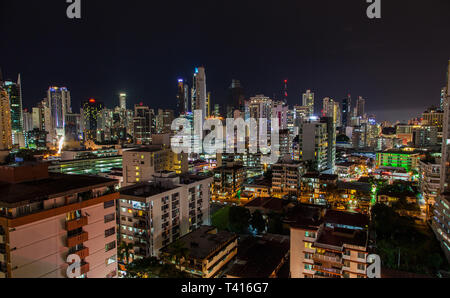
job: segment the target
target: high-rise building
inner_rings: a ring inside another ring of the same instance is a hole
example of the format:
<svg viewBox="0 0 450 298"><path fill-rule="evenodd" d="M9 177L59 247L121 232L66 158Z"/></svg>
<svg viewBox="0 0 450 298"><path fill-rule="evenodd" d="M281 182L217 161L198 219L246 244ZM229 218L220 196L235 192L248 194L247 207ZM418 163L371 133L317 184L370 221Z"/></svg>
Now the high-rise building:
<svg viewBox="0 0 450 298"><path fill-rule="evenodd" d="M356 117L364 118L365 114L365 100L364 98L360 96L357 101L356 112Z"/></svg>
<svg viewBox="0 0 450 298"><path fill-rule="evenodd" d="M23 122L22 94L21 83L21 77L19 73L17 82L7 81L4 82L4 88L8 94L10 102L11 116L11 127L12 133L13 145L18 145L23 148L25 145L24 135Z"/></svg>
<svg viewBox="0 0 450 298"><path fill-rule="evenodd" d="M436 199L436 203L432 223L432 227L437 237L440 242L448 261L450 262L450 165L449 167L450 159L450 81L450 62L449 60L447 76L447 91L444 100L444 119L443 128L442 151L441 167L440 188L440 194Z"/></svg>
<svg viewBox="0 0 450 298"><path fill-rule="evenodd" d="M88 140L97 141L98 126L104 105L100 102L93 98L84 102L82 108L83 125L84 139Z"/></svg>
<svg viewBox="0 0 450 298"><path fill-rule="evenodd" d="M49 87L47 94L47 102L51 112L52 129L55 131L55 135L57 139L64 137L65 129L65 115L72 113L70 91L65 87ZM56 142L57 140L53 140Z"/></svg>
<svg viewBox="0 0 450 298"><path fill-rule="evenodd" d="M159 134L170 134L172 131L171 127L173 122L175 118L174 111L172 110L164 110L160 109L158 110L158 114L156 117L156 133Z"/></svg>
<svg viewBox="0 0 450 298"><path fill-rule="evenodd" d="M321 123L325 123L327 127L327 145L328 143L327 150L327 169L334 173L335 169L336 151L336 125L335 121L333 117L322 117L320 121Z"/></svg>
<svg viewBox="0 0 450 298"><path fill-rule="evenodd" d="M307 90L306 93L303 94L303 106L309 108L309 113L310 115L314 115L315 103L315 95L311 90Z"/></svg>
<svg viewBox="0 0 450 298"><path fill-rule="evenodd" d="M229 97L227 107L227 116L228 118L232 118L232 117L234 110L239 110L243 112L244 112L245 106L245 93L240 81L238 80L232 80L232 83L229 89Z"/></svg>
<svg viewBox="0 0 450 298"><path fill-rule="evenodd" d="M291 247L290 270L292 278L367 278L367 273L369 249L369 234L368 230L369 218L363 214L342 212L331 210L327 210L314 205L300 205L293 210L285 222L290 224L291 236L290 243Z"/></svg>
<svg viewBox="0 0 450 298"><path fill-rule="evenodd" d="M206 118L207 112L207 99L206 76L205 67L196 67L193 80L192 99L192 111L201 110L204 118Z"/></svg>
<svg viewBox="0 0 450 298"><path fill-rule="evenodd" d="M294 160L308 162L310 163L310 169L321 172L326 170L328 165L328 131L327 124L314 121L307 121L299 123L299 134L294 141Z"/></svg>
<svg viewBox="0 0 450 298"><path fill-rule="evenodd" d="M177 112L179 115L186 114L189 110L188 106L189 100L188 93L186 93L187 88L189 87L185 84L183 79L179 79L178 82L177 104Z"/></svg>
<svg viewBox="0 0 450 298"><path fill-rule="evenodd" d="M120 107L122 110L126 110L127 108L127 94L123 93L122 92L119 96Z"/></svg>
<svg viewBox="0 0 450 298"><path fill-rule="evenodd" d="M151 144L151 136L154 131L152 128L152 123L155 116L153 111L147 106L142 105L144 104L135 105L134 127L133 132L134 130L134 137L135 143L140 145L145 144Z"/></svg>
<svg viewBox="0 0 450 298"><path fill-rule="evenodd" d="M347 98L343 100L342 107L342 125L344 129L344 131L346 127L351 126L351 121L352 115L351 117L352 111L352 99L350 93Z"/></svg>
<svg viewBox="0 0 450 298"><path fill-rule="evenodd" d="M0 116L1 114L0 121L0 150L7 150L11 149L13 144L12 140L11 117L11 113L10 102L8 94L6 90L2 87L1 74L0 75Z"/></svg>
<svg viewBox="0 0 450 298"><path fill-rule="evenodd" d="M207 176L179 175L168 172L154 174L152 182L142 183L123 188L121 192L121 198L119 202L120 218L120 241L133 244L133 253L139 258L144 258L152 256L160 257L161 249L176 241L180 238L203 225L208 225L210 216L210 194L212 178Z"/></svg>
<svg viewBox="0 0 450 298"><path fill-rule="evenodd" d="M0 166L0 178L2 186L0 190L0 278L68 278L68 266L74 262L70 255L77 255L81 262L80 273L79 278L104 278L117 276L116 202L119 198L116 180L96 177L56 174L49 174L47 164L41 163L18 166Z"/></svg>
<svg viewBox="0 0 450 298"><path fill-rule="evenodd" d="M442 111L444 109L444 105L445 99L447 92L447 87L443 87L441 90L440 103L440 107Z"/></svg>

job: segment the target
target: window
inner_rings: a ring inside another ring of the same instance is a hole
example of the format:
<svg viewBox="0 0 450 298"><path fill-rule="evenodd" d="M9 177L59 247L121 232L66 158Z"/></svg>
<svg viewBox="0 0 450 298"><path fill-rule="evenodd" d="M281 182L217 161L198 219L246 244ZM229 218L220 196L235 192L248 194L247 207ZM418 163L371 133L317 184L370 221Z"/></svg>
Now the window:
<svg viewBox="0 0 450 298"><path fill-rule="evenodd" d="M113 200L114 201L105 202L104 205L104 209L107 209L115 206L115 201Z"/></svg>
<svg viewBox="0 0 450 298"><path fill-rule="evenodd" d="M367 269L364 267L367 267L363 264L358 264L358 270L364 271Z"/></svg>
<svg viewBox="0 0 450 298"><path fill-rule="evenodd" d="M116 243L114 240L113 242L106 244L105 248L105 252L108 252L116 248Z"/></svg>
<svg viewBox="0 0 450 298"><path fill-rule="evenodd" d="M361 259L365 259L366 257L365 253L363 253L359 252L358 254L358 258Z"/></svg>
<svg viewBox="0 0 450 298"><path fill-rule="evenodd" d="M115 234L116 232L115 226L114 228L109 229L105 231L105 238L109 237Z"/></svg>
<svg viewBox="0 0 450 298"><path fill-rule="evenodd" d="M107 266L112 264L116 262L116 255L115 255L111 257L106 260L106 264Z"/></svg>
<svg viewBox="0 0 450 298"><path fill-rule="evenodd" d="M305 242L305 248L310 249L312 249L312 245L314 244L307 242Z"/></svg>
<svg viewBox="0 0 450 298"><path fill-rule="evenodd" d="M109 214L111 215L106 215L104 218L104 222L107 223L111 222L115 220L115 214Z"/></svg>

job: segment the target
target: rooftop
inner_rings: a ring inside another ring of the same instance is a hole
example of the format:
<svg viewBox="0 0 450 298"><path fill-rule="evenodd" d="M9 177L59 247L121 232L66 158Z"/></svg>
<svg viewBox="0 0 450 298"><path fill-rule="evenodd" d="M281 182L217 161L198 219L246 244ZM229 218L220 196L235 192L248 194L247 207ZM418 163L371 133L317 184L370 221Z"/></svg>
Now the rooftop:
<svg viewBox="0 0 450 298"><path fill-rule="evenodd" d="M288 224L294 228L299 228L317 230L323 222L322 214L326 207L322 206L301 204L290 210L284 222Z"/></svg>
<svg viewBox="0 0 450 298"><path fill-rule="evenodd" d="M28 204L32 202L37 202L45 200L51 197L55 197L76 192L76 191L80 192L95 187L107 186L117 184L116 180L94 176L74 175L54 174L50 173L47 179L45 179L15 183L0 182L0 204L13 207Z"/></svg>
<svg viewBox="0 0 450 298"><path fill-rule="evenodd" d="M120 190L121 195L140 197L141 198L146 198L170 191L177 188L179 186L175 186L163 185L161 183L157 183L143 182L145 183L136 184L131 186L125 187Z"/></svg>
<svg viewBox="0 0 450 298"><path fill-rule="evenodd" d="M358 191L365 193L370 193L372 190L372 186L370 183L360 182L347 182L339 181L338 184L338 188L341 189L355 190Z"/></svg>
<svg viewBox="0 0 450 298"><path fill-rule="evenodd" d="M249 237L239 244L238 252L236 260L231 268L227 273L228 276L243 278L269 278L273 272L277 270L280 265L287 256L290 248L289 236L271 235L267 235L262 238L257 238Z"/></svg>
<svg viewBox="0 0 450 298"><path fill-rule="evenodd" d="M344 244L365 247L368 239L368 235L367 231L354 230L339 228L331 228L325 227L321 232L318 239L316 240L315 245L319 246L323 245L327 245L342 248Z"/></svg>
<svg viewBox="0 0 450 298"><path fill-rule="evenodd" d="M231 232L223 231L218 232L214 227L207 226L203 226L196 230L186 235L178 240L181 242L190 250L189 257L190 258L199 260L203 260L207 258L217 250L221 247L228 244L228 243L237 239L237 235ZM165 247L162 251L166 253L169 251L169 247Z"/></svg>
<svg viewBox="0 0 450 298"><path fill-rule="evenodd" d="M276 198L256 198L245 205L245 207L261 208L276 211L283 211L284 207L286 207L289 203L289 201L284 200Z"/></svg>
<svg viewBox="0 0 450 298"><path fill-rule="evenodd" d="M364 228L364 229L368 227L369 223L369 217L363 214L346 212L333 210L327 210L326 214L325 215L325 222L332 224L335 224L349 226Z"/></svg>

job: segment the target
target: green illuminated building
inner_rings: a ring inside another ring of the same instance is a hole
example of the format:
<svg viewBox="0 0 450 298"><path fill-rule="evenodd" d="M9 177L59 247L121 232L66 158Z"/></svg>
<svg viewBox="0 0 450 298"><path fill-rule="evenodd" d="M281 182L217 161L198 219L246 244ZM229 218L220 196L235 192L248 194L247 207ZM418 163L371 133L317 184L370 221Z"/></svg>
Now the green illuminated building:
<svg viewBox="0 0 450 298"><path fill-rule="evenodd" d="M418 170L418 165L420 157L420 154L416 152L412 152L396 150L389 150L391 151L377 152L377 167L388 167L403 168L408 171Z"/></svg>

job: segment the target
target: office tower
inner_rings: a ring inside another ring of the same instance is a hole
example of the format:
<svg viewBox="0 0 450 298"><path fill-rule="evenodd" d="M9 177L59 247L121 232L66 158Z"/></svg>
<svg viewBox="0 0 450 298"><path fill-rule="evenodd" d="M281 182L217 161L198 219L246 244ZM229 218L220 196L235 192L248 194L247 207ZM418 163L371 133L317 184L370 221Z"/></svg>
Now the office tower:
<svg viewBox="0 0 450 298"><path fill-rule="evenodd" d="M120 217L119 228L121 242L132 243L134 255L138 258L159 257L162 249L203 225L209 225L210 209L210 191L213 179L207 176L181 175L167 172L155 174L152 178L152 182L141 183L121 189L121 196L119 202Z"/></svg>
<svg viewBox="0 0 450 298"><path fill-rule="evenodd" d="M51 111L49 107L48 106L47 99L43 99L35 108L34 106L32 110L33 112L33 128L36 128L42 131L46 131L48 133L47 136L47 142L50 143L56 138L55 130L53 129L52 122Z"/></svg>
<svg viewBox="0 0 450 298"><path fill-rule="evenodd" d="M284 85L283 96L283 100L284 104L288 105L288 80L284 80Z"/></svg>
<svg viewBox="0 0 450 298"><path fill-rule="evenodd" d="M65 139L68 141L80 141L82 138L82 134L83 132L82 127L82 123L81 114L66 114L65 119Z"/></svg>
<svg viewBox="0 0 450 298"><path fill-rule="evenodd" d="M214 113L213 111L214 117L220 117L220 105L216 104L214 106Z"/></svg>
<svg viewBox="0 0 450 298"><path fill-rule="evenodd" d="M134 130L134 137L135 143L140 145L145 144L150 144L152 135L154 131L152 128L152 123L155 116L153 111L149 107L145 106L141 102L141 104L135 106L134 127L133 132Z"/></svg>
<svg viewBox="0 0 450 298"><path fill-rule="evenodd" d="M294 106L294 120L295 126L298 126L298 123L300 123L304 121L306 121L313 115L311 114L310 113L310 109L309 107L301 106Z"/></svg>
<svg viewBox="0 0 450 298"><path fill-rule="evenodd" d="M103 142L107 142L111 141L111 133L113 126L113 114L114 114L113 110L105 108L104 108L100 111L100 115L98 123L98 133L100 134L97 138Z"/></svg>
<svg viewBox="0 0 450 298"><path fill-rule="evenodd" d="M206 117L211 117L211 99L212 101L211 95L212 97L211 92L208 92L207 98L206 109Z"/></svg>
<svg viewBox="0 0 450 298"><path fill-rule="evenodd" d="M367 216L356 213L350 213L324 209L313 205L300 205L293 210L285 222L290 224L291 238L290 244L291 248L290 268L291 278L367 278L367 273L369 249L369 235L368 228L370 220Z"/></svg>
<svg viewBox="0 0 450 298"><path fill-rule="evenodd" d="M116 201L119 197L116 180L96 177L56 174L49 174L47 164L41 163L18 166L0 166L0 179L3 185L0 190L0 278L67 278L68 266L74 261L68 256L76 255L81 259L80 276L73 276L81 278L96 278L117 277Z"/></svg>
<svg viewBox="0 0 450 298"><path fill-rule="evenodd" d="M25 146L24 134L23 125L23 117L22 113L23 111L22 104L22 100L21 77L19 73L17 82L7 81L4 82L4 88L8 94L10 102L11 116L11 127L12 133L13 145L18 145L21 147Z"/></svg>
<svg viewBox="0 0 450 298"><path fill-rule="evenodd" d="M12 139L11 116L11 112L9 96L7 91L3 88L2 83L1 72L0 75L0 116L1 114L0 121L0 150L11 150L13 143Z"/></svg>
<svg viewBox="0 0 450 298"><path fill-rule="evenodd" d="M250 118L256 119L257 121L262 118L270 120L272 113L272 106L273 102L271 98L266 97L263 95L256 95L255 97L251 97L249 103L248 101L249 114Z"/></svg>
<svg viewBox="0 0 450 298"><path fill-rule="evenodd" d="M164 110L160 109L158 110L158 114L156 117L156 133L159 134L168 134L172 133L172 129L171 128L172 124L175 119L174 111L172 110Z"/></svg>
<svg viewBox="0 0 450 298"><path fill-rule="evenodd" d="M180 115L186 114L189 110L188 106L189 102L188 92L185 91L187 91L189 87L185 84L183 79L179 79L178 82L177 104L177 113Z"/></svg>
<svg viewBox="0 0 450 298"><path fill-rule="evenodd" d="M83 128L84 138L85 141L91 140L92 141L97 141L98 126L101 115L101 111L103 110L104 104L92 98L84 102L82 106Z"/></svg>
<svg viewBox="0 0 450 298"><path fill-rule="evenodd" d="M447 93L447 88L445 87L444 86L441 90L440 103L440 107L442 111L444 109L444 105L445 97Z"/></svg>
<svg viewBox="0 0 450 298"><path fill-rule="evenodd" d="M192 99L192 111L201 110L204 118L205 118L207 114L206 105L207 100L206 77L205 67L196 67L193 80Z"/></svg>
<svg viewBox="0 0 450 298"><path fill-rule="evenodd" d="M56 142L62 137L64 137L65 128L65 115L72 112L71 107L71 100L70 93L66 87L49 87L47 95L47 102L51 112L52 127L55 133L57 140L53 140Z"/></svg>
<svg viewBox="0 0 450 298"><path fill-rule="evenodd" d="M309 115L314 115L315 101L315 94L310 91L312 90L307 90L306 93L303 94L303 106L309 108Z"/></svg>
<svg viewBox="0 0 450 298"><path fill-rule="evenodd" d="M450 61L449 60L447 76L447 93L444 99L444 120L443 129L442 152L441 166L440 189L440 193L437 199L432 225L434 231L449 262L450 262L450 196L449 194L450 188L450 126Z"/></svg>
<svg viewBox="0 0 450 298"><path fill-rule="evenodd" d="M356 112L356 117L364 118L365 112L365 99L360 96L357 101Z"/></svg>
<svg viewBox="0 0 450 298"><path fill-rule="evenodd" d="M24 109L23 114L23 120L24 132L27 132L33 130L33 115L32 113L27 110L29 109Z"/></svg>
<svg viewBox="0 0 450 298"><path fill-rule="evenodd" d="M235 110L239 110L243 112L245 108L245 92L239 80L232 80L231 86L229 88L229 95L227 107L227 116L228 118L232 118L233 113Z"/></svg>
<svg viewBox="0 0 450 298"><path fill-rule="evenodd" d="M350 93L347 98L343 100L342 107L342 127L345 128L349 126L351 126L351 121L352 115L351 117L352 105L352 101Z"/></svg>
<svg viewBox="0 0 450 298"><path fill-rule="evenodd" d="M125 110L127 109L127 94L123 93L122 93L119 95L120 109Z"/></svg>

